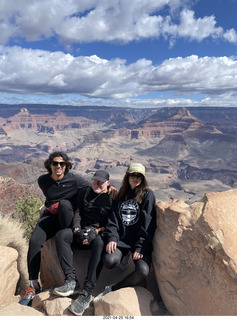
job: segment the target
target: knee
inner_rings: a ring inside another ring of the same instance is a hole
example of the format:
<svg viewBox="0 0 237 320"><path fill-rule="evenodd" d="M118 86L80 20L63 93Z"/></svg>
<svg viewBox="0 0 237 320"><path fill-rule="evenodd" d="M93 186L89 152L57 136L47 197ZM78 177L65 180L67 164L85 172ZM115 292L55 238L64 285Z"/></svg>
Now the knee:
<svg viewBox="0 0 237 320"><path fill-rule="evenodd" d="M73 210L72 205L70 201L65 199L63 199L59 201L59 210Z"/></svg>
<svg viewBox="0 0 237 320"><path fill-rule="evenodd" d="M105 267L109 269L112 269L114 267L114 263L112 258L111 260L110 254L106 253L103 258L103 262Z"/></svg>
<svg viewBox="0 0 237 320"><path fill-rule="evenodd" d="M103 258L103 262L105 267L109 269L111 269L119 265L120 261L122 260L118 258L118 257L111 253L111 254L106 253Z"/></svg>
<svg viewBox="0 0 237 320"><path fill-rule="evenodd" d="M71 225L73 218L73 208L71 202L67 200L60 200L59 203L58 210L58 214L59 224L61 229L66 228L67 228Z"/></svg>
<svg viewBox="0 0 237 320"><path fill-rule="evenodd" d="M141 264L137 264L135 271L136 271L137 275L141 281L146 279L148 277L149 271L149 266L145 263L139 263ZM141 262L143 262L142 259Z"/></svg>

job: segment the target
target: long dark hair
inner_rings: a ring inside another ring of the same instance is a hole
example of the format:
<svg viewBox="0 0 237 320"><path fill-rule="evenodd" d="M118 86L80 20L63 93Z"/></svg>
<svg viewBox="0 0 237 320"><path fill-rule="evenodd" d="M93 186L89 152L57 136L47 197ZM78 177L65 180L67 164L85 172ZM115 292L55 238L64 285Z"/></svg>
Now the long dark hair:
<svg viewBox="0 0 237 320"><path fill-rule="evenodd" d="M45 160L44 165L44 167L48 170L49 174L52 174L52 170L51 170L50 166L52 162L55 157L62 157L66 164L65 173L68 173L71 168L72 168L72 164L69 160L69 158L64 152L60 151L56 151L49 155L49 156L47 160Z"/></svg>
<svg viewBox="0 0 237 320"><path fill-rule="evenodd" d="M126 173L123 179L122 184L119 190L117 195L116 200L121 201L127 200L132 191L135 191L134 192L135 196L136 197L132 198L140 204L142 201L144 196L149 190L148 182L147 181L144 175L141 182L134 190L131 189L129 182L129 173Z"/></svg>

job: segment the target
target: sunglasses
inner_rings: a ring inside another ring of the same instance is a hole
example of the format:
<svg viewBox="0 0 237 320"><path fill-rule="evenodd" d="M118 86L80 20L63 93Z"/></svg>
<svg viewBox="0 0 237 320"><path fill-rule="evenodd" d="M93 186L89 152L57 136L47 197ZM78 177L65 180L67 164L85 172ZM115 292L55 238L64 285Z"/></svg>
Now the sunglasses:
<svg viewBox="0 0 237 320"><path fill-rule="evenodd" d="M135 178L142 179L143 177L144 176L140 173L136 174L137 173L132 173L128 175L133 178Z"/></svg>
<svg viewBox="0 0 237 320"><path fill-rule="evenodd" d="M52 161L52 165L56 167L59 165L62 167L64 167L66 164L66 162L62 162Z"/></svg>

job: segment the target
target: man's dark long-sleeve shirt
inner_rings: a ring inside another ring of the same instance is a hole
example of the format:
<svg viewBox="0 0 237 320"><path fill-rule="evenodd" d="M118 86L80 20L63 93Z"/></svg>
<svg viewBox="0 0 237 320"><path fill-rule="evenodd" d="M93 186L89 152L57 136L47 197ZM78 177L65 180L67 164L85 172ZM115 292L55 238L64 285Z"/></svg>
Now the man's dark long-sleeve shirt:
<svg viewBox="0 0 237 320"><path fill-rule="evenodd" d="M74 207L74 203L79 189L90 185L90 183L80 176L74 173L68 172L64 176L61 180L57 181L51 178L49 173L42 175L38 178L38 184L40 188L45 196L46 200L45 201L45 206L48 207L57 202L63 199L69 200Z"/></svg>
<svg viewBox="0 0 237 320"><path fill-rule="evenodd" d="M83 228L87 226L92 226L96 228L105 226L106 223L111 212L111 197L108 193L104 193L100 194L94 192L91 186L85 200L85 196L87 192L87 188L84 188L78 192L76 203L73 226L77 228Z"/></svg>

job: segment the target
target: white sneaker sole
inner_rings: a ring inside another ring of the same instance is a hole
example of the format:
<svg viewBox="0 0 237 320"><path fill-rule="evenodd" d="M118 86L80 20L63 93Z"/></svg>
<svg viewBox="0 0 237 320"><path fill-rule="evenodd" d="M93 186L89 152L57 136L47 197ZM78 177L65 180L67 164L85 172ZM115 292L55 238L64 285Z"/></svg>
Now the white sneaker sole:
<svg viewBox="0 0 237 320"><path fill-rule="evenodd" d="M53 290L53 294L54 294L58 296L66 297L72 295L78 294L80 291L79 289L75 291L73 290L71 290L67 292L60 292L55 289Z"/></svg>

